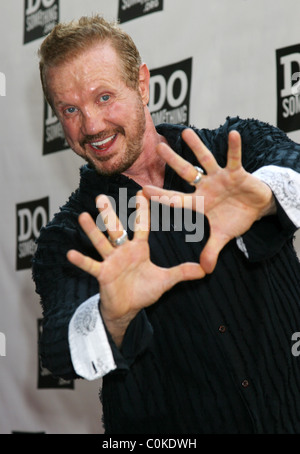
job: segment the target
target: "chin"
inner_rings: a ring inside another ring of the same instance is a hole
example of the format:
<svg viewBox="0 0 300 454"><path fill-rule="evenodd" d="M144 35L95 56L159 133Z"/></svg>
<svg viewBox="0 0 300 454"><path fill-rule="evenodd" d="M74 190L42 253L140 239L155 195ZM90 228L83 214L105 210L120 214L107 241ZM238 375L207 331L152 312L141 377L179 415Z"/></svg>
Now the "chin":
<svg viewBox="0 0 300 454"><path fill-rule="evenodd" d="M105 176L112 176L121 174L127 170L132 166L132 163L124 163L112 165L102 165L97 162L96 163L90 160L87 160L88 164L100 175Z"/></svg>

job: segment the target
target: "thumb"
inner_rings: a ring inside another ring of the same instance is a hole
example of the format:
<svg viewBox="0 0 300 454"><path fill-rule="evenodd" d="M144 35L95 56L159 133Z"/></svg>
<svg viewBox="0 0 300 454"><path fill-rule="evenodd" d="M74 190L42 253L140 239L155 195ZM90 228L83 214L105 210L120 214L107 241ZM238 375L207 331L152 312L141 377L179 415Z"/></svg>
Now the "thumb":
<svg viewBox="0 0 300 454"><path fill-rule="evenodd" d="M220 252L229 241L230 239L214 235L210 235L210 236L200 256L200 265L203 269L208 274L212 273L216 266L219 255Z"/></svg>
<svg viewBox="0 0 300 454"><path fill-rule="evenodd" d="M187 262L168 269L167 272L168 276L165 281L166 285L166 290L168 290L178 283L184 281L195 280L203 278L206 274L203 268L197 263Z"/></svg>

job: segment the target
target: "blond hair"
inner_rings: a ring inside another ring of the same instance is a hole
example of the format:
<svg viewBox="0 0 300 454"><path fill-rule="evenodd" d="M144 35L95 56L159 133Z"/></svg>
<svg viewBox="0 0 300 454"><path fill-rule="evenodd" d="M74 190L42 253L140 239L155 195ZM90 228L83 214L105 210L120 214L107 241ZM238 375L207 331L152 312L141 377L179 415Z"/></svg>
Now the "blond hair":
<svg viewBox="0 0 300 454"><path fill-rule="evenodd" d="M138 89L139 74L139 70L141 63L141 58L138 50L131 37L120 28L117 22L108 22L102 17L98 15L90 17L83 17L76 21L72 21L68 23L59 23L44 40L39 50L39 59L40 74L44 95L51 106L51 96L48 90L46 72L47 68L54 67L71 60L77 56L89 47L99 42L109 42L115 50L121 61L121 74L127 86L134 89Z"/></svg>

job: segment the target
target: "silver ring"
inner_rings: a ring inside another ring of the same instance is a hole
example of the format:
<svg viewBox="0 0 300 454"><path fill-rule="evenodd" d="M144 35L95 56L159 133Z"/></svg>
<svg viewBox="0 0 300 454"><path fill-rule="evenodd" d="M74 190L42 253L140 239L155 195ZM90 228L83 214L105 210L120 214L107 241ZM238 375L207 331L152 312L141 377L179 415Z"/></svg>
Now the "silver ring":
<svg viewBox="0 0 300 454"><path fill-rule="evenodd" d="M195 170L197 171L197 175L195 179L191 182L190 183L190 184L195 186L200 182L204 172L203 171L200 167L196 166L194 166Z"/></svg>
<svg viewBox="0 0 300 454"><path fill-rule="evenodd" d="M122 245L127 241L128 237L127 231L125 230L123 230L122 235L116 239L111 239L109 236L109 240L114 247L117 247Z"/></svg>

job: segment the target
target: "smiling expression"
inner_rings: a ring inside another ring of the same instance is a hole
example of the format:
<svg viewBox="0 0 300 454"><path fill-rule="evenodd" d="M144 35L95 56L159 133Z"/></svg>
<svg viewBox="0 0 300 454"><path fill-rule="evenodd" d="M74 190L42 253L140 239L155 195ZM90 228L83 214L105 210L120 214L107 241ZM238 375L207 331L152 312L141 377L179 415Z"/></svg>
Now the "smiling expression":
<svg viewBox="0 0 300 454"><path fill-rule="evenodd" d="M66 139L74 152L83 158L101 174L110 175L117 173L121 173L130 168L140 155L142 151L144 134L146 125L145 114L145 108L148 100L140 86L137 91L127 86L121 74L121 61L109 42L95 44L77 56L56 67L48 68L47 73L47 83L54 109L63 127Z"/></svg>

